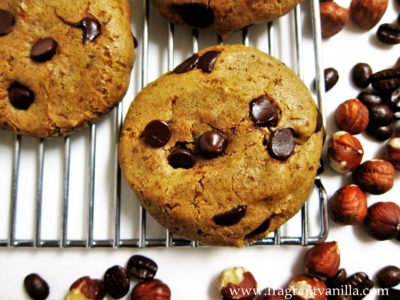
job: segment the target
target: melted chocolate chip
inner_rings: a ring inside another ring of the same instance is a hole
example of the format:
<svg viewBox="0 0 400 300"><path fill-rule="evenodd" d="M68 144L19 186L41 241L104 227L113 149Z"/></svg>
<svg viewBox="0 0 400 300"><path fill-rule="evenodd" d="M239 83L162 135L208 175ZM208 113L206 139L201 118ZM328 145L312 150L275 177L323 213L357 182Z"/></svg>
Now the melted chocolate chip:
<svg viewBox="0 0 400 300"><path fill-rule="evenodd" d="M225 136L220 132L216 130L213 130L206 132L199 137L198 144L198 148L201 153L205 156L211 158L216 157L222 154L225 150L227 146L227 140Z"/></svg>
<svg viewBox="0 0 400 300"><path fill-rule="evenodd" d="M247 210L247 206L241 205L221 214L219 214L213 217L213 221L218 225L223 226L231 226L238 223L245 215Z"/></svg>
<svg viewBox="0 0 400 300"><path fill-rule="evenodd" d="M214 66L217 59L221 53L222 52L216 51L209 51L201 56L198 63L198 68L202 70L202 71L206 73L210 73L214 70Z"/></svg>
<svg viewBox="0 0 400 300"><path fill-rule="evenodd" d="M12 32L15 26L15 19L14 15L10 12L9 11L0 9L0 36L3 36L8 34Z"/></svg>
<svg viewBox="0 0 400 300"><path fill-rule="evenodd" d="M198 62L199 60L199 56L196 54L193 55L184 61L173 70L173 71L175 74L179 74L187 72L192 70L197 67Z"/></svg>
<svg viewBox="0 0 400 300"><path fill-rule="evenodd" d="M56 41L52 38L48 37L49 38L40 39L32 46L30 55L32 59L33 60L37 62L44 62L50 60L55 54L58 46Z"/></svg>
<svg viewBox="0 0 400 300"><path fill-rule="evenodd" d="M171 137L171 130L169 125L164 121L158 120L154 120L147 124L144 130L142 135L145 143L153 147L158 148L162 147L167 144Z"/></svg>
<svg viewBox="0 0 400 300"><path fill-rule="evenodd" d="M176 169L177 168L182 168L187 169L192 168L195 164L195 158L193 154L190 150L182 148L177 148L172 151L168 157L168 161L171 166Z"/></svg>
<svg viewBox="0 0 400 300"><path fill-rule="evenodd" d="M245 238L248 239L252 238L267 231L270 225L271 217L273 216L271 216L264 221L255 229L251 232L246 235Z"/></svg>
<svg viewBox="0 0 400 300"><path fill-rule="evenodd" d="M89 42L92 42L100 35L101 31L101 24L93 17L87 17L83 18L80 22L77 23L68 21L59 16L60 19L66 24L73 27L78 28L82 30L82 36L83 44L85 44Z"/></svg>
<svg viewBox="0 0 400 300"><path fill-rule="evenodd" d="M201 28L205 28L209 26L213 23L215 18L213 10L209 6L202 4L190 3L180 5L173 5L171 8L176 11L184 22L190 26L195 27Z"/></svg>
<svg viewBox="0 0 400 300"><path fill-rule="evenodd" d="M27 87L23 85L18 82L14 82L9 86L8 91L8 97L11 104L11 105L17 109L23 110L27 110L31 105L34 101L35 97L34 93Z"/></svg>
<svg viewBox="0 0 400 300"><path fill-rule="evenodd" d="M275 158L279 160L286 160L292 153L294 149L294 138L292 129L288 128L284 128L276 131L271 134L268 146L270 154Z"/></svg>
<svg viewBox="0 0 400 300"><path fill-rule="evenodd" d="M278 110L275 104L271 100L271 99L265 96L263 96L258 98L251 101L250 104L250 116L254 123L259 126L276 126L278 121Z"/></svg>

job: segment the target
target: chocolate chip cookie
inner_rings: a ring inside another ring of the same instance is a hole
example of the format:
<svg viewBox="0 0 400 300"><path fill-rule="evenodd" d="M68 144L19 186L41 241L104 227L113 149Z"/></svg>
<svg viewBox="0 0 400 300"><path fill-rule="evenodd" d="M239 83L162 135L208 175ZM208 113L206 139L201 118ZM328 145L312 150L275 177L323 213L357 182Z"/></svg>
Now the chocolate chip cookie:
<svg viewBox="0 0 400 300"><path fill-rule="evenodd" d="M300 0L282 0L284 1L274 0L269 1L261 0L255 0L251 1L245 0L230 1L188 0L151 0L159 10L161 14L171 22L181 25L188 25L197 28L206 29L210 29L218 33L223 37L227 36L231 32L250 25L270 21L289 12Z"/></svg>
<svg viewBox="0 0 400 300"><path fill-rule="evenodd" d="M312 189L321 153L323 135L320 114L309 92L301 80L286 66L274 58L258 50L240 45L209 47L193 55L170 72L151 83L138 95L130 108L125 120L120 141L119 153L120 163L125 178L138 195L144 208L165 227L184 237L213 245L243 246L263 237L291 218L302 206Z"/></svg>
<svg viewBox="0 0 400 300"><path fill-rule="evenodd" d="M34 0L1 0L0 5L0 127L12 130L21 134L43 137L66 135L70 133L76 128L94 121L114 107L123 98L128 86L130 73L135 56L130 26L130 9L128 0L71 1L49 0L44 1Z"/></svg>

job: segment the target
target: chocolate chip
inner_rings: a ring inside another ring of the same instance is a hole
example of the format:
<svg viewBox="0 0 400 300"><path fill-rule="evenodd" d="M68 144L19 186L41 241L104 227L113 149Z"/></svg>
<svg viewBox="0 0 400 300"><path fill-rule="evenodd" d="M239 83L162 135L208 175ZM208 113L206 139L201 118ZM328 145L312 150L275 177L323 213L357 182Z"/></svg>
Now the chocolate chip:
<svg viewBox="0 0 400 300"><path fill-rule="evenodd" d="M6 10L0 9L0 36L3 36L8 34L12 32L15 26L15 19L14 15L10 12Z"/></svg>
<svg viewBox="0 0 400 300"><path fill-rule="evenodd" d="M245 239L248 239L256 236L263 233L268 230L269 226L270 226L271 216L264 221L255 229L251 232L245 236Z"/></svg>
<svg viewBox="0 0 400 300"><path fill-rule="evenodd" d="M58 46L56 41L52 38L49 37L47 38L37 40L35 44L32 46L30 55L33 60L37 62L44 62L50 60L55 54Z"/></svg>
<svg viewBox="0 0 400 300"><path fill-rule="evenodd" d="M250 102L250 116L254 123L259 126L276 126L278 121L278 113L279 115L278 109L273 101L269 97L265 96L262 96L256 99L255 99Z"/></svg>
<svg viewBox="0 0 400 300"><path fill-rule="evenodd" d="M14 82L9 86L8 91L8 97L11 104L11 105L17 109L23 110L27 110L35 100L35 96L33 92L27 87L23 85L18 82Z"/></svg>
<svg viewBox="0 0 400 300"><path fill-rule="evenodd" d="M172 71L176 74L179 74L187 72L192 70L197 67L198 62L199 60L199 56L196 54L194 54L179 65Z"/></svg>
<svg viewBox="0 0 400 300"><path fill-rule="evenodd" d="M393 45L396 44L400 43L400 28L398 25L394 24L389 24L388 23L380 25L377 31L377 35L378 39L384 43Z"/></svg>
<svg viewBox="0 0 400 300"><path fill-rule="evenodd" d="M171 137L171 130L169 125L164 121L158 120L154 120L147 124L144 130L142 135L144 139L145 143L153 147L158 148L162 147L167 144Z"/></svg>
<svg viewBox="0 0 400 300"><path fill-rule="evenodd" d="M221 53L218 51L209 51L201 56L198 63L198 68L200 68L203 72L207 73L211 73L213 71L215 62Z"/></svg>
<svg viewBox="0 0 400 300"><path fill-rule="evenodd" d="M152 260L151 259L141 255L132 255L128 261L127 268L129 274L139 279L145 279L145 280L154 278L157 272L158 268L157 264Z"/></svg>
<svg viewBox="0 0 400 300"><path fill-rule="evenodd" d="M218 225L223 226L231 226L237 224L245 215L247 210L247 206L243 205L241 205L221 214L219 214L213 217L213 221Z"/></svg>
<svg viewBox="0 0 400 300"><path fill-rule="evenodd" d="M24 287L29 296L33 299L38 300L43 300L47 298L49 294L49 287L47 283L42 277L35 273L34 273L27 275L24 280Z"/></svg>
<svg viewBox="0 0 400 300"><path fill-rule="evenodd" d="M292 129L288 128L282 128L284 129L279 129L271 134L268 146L270 154L275 158L279 160L286 160L292 153L294 149L294 137Z"/></svg>
<svg viewBox="0 0 400 300"><path fill-rule="evenodd" d="M195 158L193 154L190 150L182 148L177 148L172 151L168 157L168 161L171 166L176 169L177 168L182 168L187 169L192 168L195 164Z"/></svg>
<svg viewBox="0 0 400 300"><path fill-rule="evenodd" d="M190 26L195 27L201 28L205 28L209 26L213 23L215 18L214 13L211 7L203 4L187 3L188 4L177 5L173 5L171 8L176 11L184 22Z"/></svg>
<svg viewBox="0 0 400 300"><path fill-rule="evenodd" d="M225 136L220 132L216 130L213 130L206 132L201 135L198 140L198 148L201 153L206 157L211 158L216 157L224 153L225 150L227 146L227 140Z"/></svg>
<svg viewBox="0 0 400 300"><path fill-rule="evenodd" d="M123 297L129 292L130 284L130 280L127 271L122 267L117 265L110 268L105 272L104 279L104 285L107 293L113 297L114 299L118 299Z"/></svg>
<svg viewBox="0 0 400 300"><path fill-rule="evenodd" d="M83 44L94 41L101 33L101 25L95 18L91 17L86 17L79 22L77 23L68 21L59 16L57 17L60 19L66 24L73 27L78 28L82 30L82 36Z"/></svg>
<svg viewBox="0 0 400 300"><path fill-rule="evenodd" d="M375 73L371 75L369 80L372 84L373 88L381 92L388 93L389 93L400 87L400 70L394 69L386 69Z"/></svg>

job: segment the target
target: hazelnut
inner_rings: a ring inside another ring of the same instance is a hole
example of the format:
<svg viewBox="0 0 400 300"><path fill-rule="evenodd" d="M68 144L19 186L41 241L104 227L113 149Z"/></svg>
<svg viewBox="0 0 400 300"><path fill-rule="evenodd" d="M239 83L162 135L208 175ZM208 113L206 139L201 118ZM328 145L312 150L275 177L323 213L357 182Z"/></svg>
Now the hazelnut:
<svg viewBox="0 0 400 300"><path fill-rule="evenodd" d="M367 128L369 121L369 113L368 109L362 102L357 99L349 99L338 106L335 112L335 120L337 127L341 130L349 132L351 134L358 134L362 132Z"/></svg>
<svg viewBox="0 0 400 300"><path fill-rule="evenodd" d="M329 142L328 147L328 161L331 168L337 172L342 173L346 173L352 171L361 163L363 156L364 152L361 144L359 140L350 134L344 131L340 131L333 134Z"/></svg>
<svg viewBox="0 0 400 300"><path fill-rule="evenodd" d="M386 154L385 158L394 166L396 170L400 171L400 136L397 136L390 139L386 146Z"/></svg>
<svg viewBox="0 0 400 300"><path fill-rule="evenodd" d="M349 19L349 11L346 9L340 6L335 2L331 1L326 2L321 2L320 5L321 28L322 32L322 38L329 38L341 31L348 21Z"/></svg>
<svg viewBox="0 0 400 300"><path fill-rule="evenodd" d="M171 300L171 292L169 287L164 283L160 280L156 279L151 279L139 283L133 288L131 296L131 300L145 300L149 299L156 300Z"/></svg>
<svg viewBox="0 0 400 300"><path fill-rule="evenodd" d="M363 163L353 171L353 178L356 184L358 184L361 189L366 192L377 195L382 194L388 191L393 187L395 171L393 166L387 161L379 159L373 159Z"/></svg>
<svg viewBox="0 0 400 300"><path fill-rule="evenodd" d="M318 279L303 275L299 275L294 278L290 282L288 286L289 292L295 299L314 300L326 300L326 286L323 281Z"/></svg>
<svg viewBox="0 0 400 300"><path fill-rule="evenodd" d="M257 283L253 275L243 267L233 267L227 269L223 271L219 277L217 285L218 290L221 295L227 299L252 299L256 296L257 292Z"/></svg>
<svg viewBox="0 0 400 300"><path fill-rule="evenodd" d="M343 187L338 190L329 201L329 212L331 216L334 221L348 225L358 224L362 223L367 215L368 209L367 196L357 185L351 184Z"/></svg>
<svg viewBox="0 0 400 300"><path fill-rule="evenodd" d="M314 246L306 252L304 263L305 269L307 273L320 276L327 278L330 278L336 275L339 269L340 263L340 255L338 246L337 242L333 241L334 242L325 242Z"/></svg>
<svg viewBox="0 0 400 300"><path fill-rule="evenodd" d="M370 233L375 239L380 240L386 240L395 238L400 239L400 207L396 203L392 202L379 202L369 207L368 212L365 223Z"/></svg>
<svg viewBox="0 0 400 300"><path fill-rule="evenodd" d="M380 20L383 16L386 11L388 4L388 0L352 0L350 8L350 17L353 23L359 27L363 29L368 30L375 26Z"/></svg>
<svg viewBox="0 0 400 300"><path fill-rule="evenodd" d="M70 287L69 291L65 299L66 300L102 300L105 296L105 290L103 281L99 280L93 279L87 276L84 276L75 281Z"/></svg>

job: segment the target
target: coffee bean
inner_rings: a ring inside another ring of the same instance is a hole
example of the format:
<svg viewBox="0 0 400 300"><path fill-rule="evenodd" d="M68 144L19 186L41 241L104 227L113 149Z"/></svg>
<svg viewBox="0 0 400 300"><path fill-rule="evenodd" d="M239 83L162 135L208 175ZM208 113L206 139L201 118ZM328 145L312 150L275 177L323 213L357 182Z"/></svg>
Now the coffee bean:
<svg viewBox="0 0 400 300"><path fill-rule="evenodd" d="M117 265L110 268L105 272L104 279L104 283L106 291L109 295L116 299L122 298L129 292L130 284L130 280L127 271L122 267Z"/></svg>
<svg viewBox="0 0 400 300"><path fill-rule="evenodd" d="M389 106L385 104L375 104L368 107L369 113L369 126L375 127L379 127L389 125L393 120L393 113Z"/></svg>
<svg viewBox="0 0 400 300"><path fill-rule="evenodd" d="M207 73L211 73L213 71L215 62L221 53L222 52L216 51L209 51L201 56L198 63L198 68L200 68L203 72Z"/></svg>
<svg viewBox="0 0 400 300"><path fill-rule="evenodd" d="M400 87L400 70L394 69L387 69L375 73L370 76L370 81L374 89L385 93L389 93L396 89Z"/></svg>
<svg viewBox="0 0 400 300"><path fill-rule="evenodd" d="M169 164L174 168L180 168L187 169L192 168L195 164L196 160L193 154L190 150L182 148L177 148L172 151L168 157Z"/></svg>
<svg viewBox="0 0 400 300"><path fill-rule="evenodd" d="M220 132L216 130L213 130L206 132L201 135L198 140L198 148L201 154L203 154L205 157L212 158L216 157L223 154L227 146L228 142L225 136Z"/></svg>
<svg viewBox="0 0 400 300"><path fill-rule="evenodd" d="M279 112L277 107L273 101L268 96L262 96L256 99L255 99L250 102L250 116L254 123L258 126L277 126Z"/></svg>
<svg viewBox="0 0 400 300"><path fill-rule="evenodd" d="M255 229L251 232L246 235L245 238L246 239L252 238L267 231L270 225L270 223L272 215L265 220Z"/></svg>
<svg viewBox="0 0 400 300"><path fill-rule="evenodd" d="M339 75L336 69L332 68L328 68L324 70L325 86L325 90L328 91L334 87L338 81L339 79Z"/></svg>
<svg viewBox="0 0 400 300"><path fill-rule="evenodd" d="M190 3L179 5L173 5L171 9L176 11L184 22L190 26L200 28L204 28L208 27L213 23L215 18L214 13L211 7L207 5L202 4Z"/></svg>
<svg viewBox="0 0 400 300"><path fill-rule="evenodd" d="M377 276L377 280L380 287L385 288L389 288L394 287L399 284L400 284L400 268L399 268L395 266L386 266L378 272Z"/></svg>
<svg viewBox="0 0 400 300"><path fill-rule="evenodd" d="M380 141L384 141L388 139L392 136L394 129L392 124L389 124L389 125L378 127L374 127L370 126L367 128L367 132L372 136L375 138Z"/></svg>
<svg viewBox="0 0 400 300"><path fill-rule="evenodd" d="M154 120L147 124L142 134L145 143L153 147L158 148L162 147L167 144L171 137L172 136L170 126L164 121L158 120Z"/></svg>
<svg viewBox="0 0 400 300"><path fill-rule="evenodd" d="M50 60L55 55L57 48L57 42L53 39L49 37L49 38L40 39L32 46L30 55L33 60L37 62L44 62Z"/></svg>
<svg viewBox="0 0 400 300"><path fill-rule="evenodd" d="M374 283L369 279L368 275L362 272L358 272L349 277L346 281L345 285L347 285L349 289L353 291L353 299L356 300L362 299L370 293L370 291L373 287Z"/></svg>
<svg viewBox="0 0 400 300"><path fill-rule="evenodd" d="M285 160L290 157L294 149L294 138L292 129L288 128L283 128L273 132L270 137L268 146L271 156L279 160Z"/></svg>
<svg viewBox="0 0 400 300"><path fill-rule="evenodd" d="M362 91L357 97L357 99L361 101L362 103L368 107L369 106L375 104L379 104L383 103L384 99L382 95L377 92L371 91Z"/></svg>
<svg viewBox="0 0 400 300"><path fill-rule="evenodd" d="M35 300L43 300L47 298L49 294L49 287L47 283L42 277L35 273L30 273L32 274L27 275L24 280L24 287L26 291L31 298Z"/></svg>
<svg viewBox="0 0 400 300"><path fill-rule="evenodd" d="M199 56L196 54L194 54L179 65L172 71L176 74L179 74L187 72L192 70L197 67L198 62L199 60Z"/></svg>
<svg viewBox="0 0 400 300"><path fill-rule="evenodd" d="M127 269L130 275L134 276L136 278L146 280L154 278L157 272L158 268L157 264L152 260L151 259L141 255L135 255L130 257L127 264Z"/></svg>
<svg viewBox="0 0 400 300"><path fill-rule="evenodd" d="M400 290L396 289L388 289L387 295L381 295L379 298L379 299L384 300L399 300L400 298Z"/></svg>
<svg viewBox="0 0 400 300"><path fill-rule="evenodd" d="M358 63L353 67L352 72L352 78L353 82L357 87L362 88L366 88L369 84L369 78L372 73L372 69L371 68L368 64L364 63Z"/></svg>
<svg viewBox="0 0 400 300"><path fill-rule="evenodd" d="M213 217L213 221L218 225L223 226L231 226L237 224L245 215L247 210L247 206L243 205L241 205L221 214L219 214Z"/></svg>
<svg viewBox="0 0 400 300"><path fill-rule="evenodd" d="M399 88L392 92L392 94L390 96L390 101L391 107L394 112L399 112L400 110L400 88Z"/></svg>
<svg viewBox="0 0 400 300"><path fill-rule="evenodd" d="M378 39L384 43L393 45L396 44L400 43L400 28L398 25L394 24L390 24L386 23L379 26L377 33L377 35Z"/></svg>
<svg viewBox="0 0 400 300"><path fill-rule="evenodd" d="M400 57L399 57L394 66L394 69L400 70Z"/></svg>
<svg viewBox="0 0 400 300"><path fill-rule="evenodd" d="M340 269L334 277L330 278L328 278L325 282L326 286L331 289L335 288L339 288L345 284L347 277L347 273L345 269L343 268L341 269Z"/></svg>
<svg viewBox="0 0 400 300"><path fill-rule="evenodd" d="M1 9L0 10L0 36L3 36L8 34L12 32L15 26L15 18L13 14L9 11Z"/></svg>
<svg viewBox="0 0 400 300"><path fill-rule="evenodd" d="M18 82L14 82L9 86L8 91L8 97L11 104L11 105L17 109L23 110L27 110L35 100L35 96L33 92L27 87L23 85Z"/></svg>

